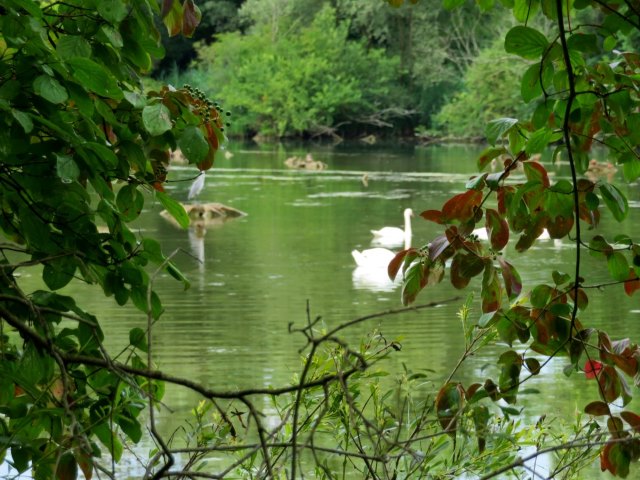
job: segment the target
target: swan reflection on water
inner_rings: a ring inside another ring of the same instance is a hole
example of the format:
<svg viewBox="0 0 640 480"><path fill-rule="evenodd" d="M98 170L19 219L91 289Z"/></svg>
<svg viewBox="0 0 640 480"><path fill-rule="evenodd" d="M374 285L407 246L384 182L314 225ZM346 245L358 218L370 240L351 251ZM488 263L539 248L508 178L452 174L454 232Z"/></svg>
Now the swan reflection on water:
<svg viewBox="0 0 640 480"><path fill-rule="evenodd" d="M392 292L401 285L401 275L397 276L395 281L393 281L388 277L387 268L386 267L374 267L358 266L353 270L352 277L353 287L358 290L367 290L375 292Z"/></svg>

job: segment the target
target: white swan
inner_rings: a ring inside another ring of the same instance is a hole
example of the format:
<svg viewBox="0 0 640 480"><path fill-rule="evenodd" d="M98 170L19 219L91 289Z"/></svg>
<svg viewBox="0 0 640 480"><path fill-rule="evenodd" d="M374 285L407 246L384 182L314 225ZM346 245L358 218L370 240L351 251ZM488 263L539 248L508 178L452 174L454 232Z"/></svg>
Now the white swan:
<svg viewBox="0 0 640 480"><path fill-rule="evenodd" d="M374 248L361 251L353 250L351 253L358 267L377 268L386 268L391 261L395 256L395 252L384 248Z"/></svg>
<svg viewBox="0 0 640 480"><path fill-rule="evenodd" d="M488 232L485 227L481 227L473 230L472 233L474 235L480 240L489 240ZM545 228L539 237L536 238L539 240L550 240L551 238L549 233L546 228Z"/></svg>
<svg viewBox="0 0 640 480"><path fill-rule="evenodd" d="M388 247L396 247L404 245L408 249L412 238L411 217L414 215L412 209L408 208L404 210L404 229L396 227L384 227L379 230L370 230L374 237L372 243L379 246Z"/></svg>

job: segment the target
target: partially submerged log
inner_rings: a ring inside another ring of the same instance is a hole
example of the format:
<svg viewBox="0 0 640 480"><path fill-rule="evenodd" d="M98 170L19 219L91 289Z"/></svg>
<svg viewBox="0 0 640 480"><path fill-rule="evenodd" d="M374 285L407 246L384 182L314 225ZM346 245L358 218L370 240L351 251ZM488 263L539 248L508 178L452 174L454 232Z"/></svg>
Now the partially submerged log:
<svg viewBox="0 0 640 480"><path fill-rule="evenodd" d="M323 162L318 160L314 160L311 154L307 154L304 159L296 156L292 157L286 159L284 163L288 168L306 170L323 170L327 168L327 164Z"/></svg>
<svg viewBox="0 0 640 480"><path fill-rule="evenodd" d="M182 204L187 214L191 220L191 225L200 228L221 224L231 219L242 217L248 214L235 208L216 202L203 203ZM180 226L167 210L164 210L159 214L176 226Z"/></svg>

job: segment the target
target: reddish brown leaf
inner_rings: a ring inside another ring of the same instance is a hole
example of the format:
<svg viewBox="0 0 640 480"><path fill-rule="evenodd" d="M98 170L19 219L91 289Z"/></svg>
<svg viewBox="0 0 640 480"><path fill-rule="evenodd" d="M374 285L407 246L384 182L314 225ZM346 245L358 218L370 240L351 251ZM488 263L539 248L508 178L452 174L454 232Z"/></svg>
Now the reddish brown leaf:
<svg viewBox="0 0 640 480"><path fill-rule="evenodd" d="M427 210L420 213L420 216L426 220L434 222L439 224L443 224L444 223L442 219L442 212L438 210Z"/></svg>
<svg viewBox="0 0 640 480"><path fill-rule="evenodd" d="M507 244L509 240L509 228L506 219L495 210L491 209L486 209L485 217L486 219L486 229L490 239L491 247L495 250L502 250Z"/></svg>
<svg viewBox="0 0 640 480"><path fill-rule="evenodd" d="M162 3L161 15L163 19L169 12L170 12L173 6L173 3L178 0L163 0Z"/></svg>
<svg viewBox="0 0 640 480"><path fill-rule="evenodd" d="M615 368L605 364L597 377L600 387L600 393L602 397L606 402L611 403L615 401L619 397L622 392L622 387L619 375Z"/></svg>
<svg viewBox="0 0 640 480"><path fill-rule="evenodd" d="M202 15L200 9L194 4L193 0L185 0L183 7L183 12L182 31L183 35L187 37L191 37L195 31L196 28L200 22Z"/></svg>
<svg viewBox="0 0 640 480"><path fill-rule="evenodd" d="M545 168L539 163L535 161L526 161L522 163L528 181L536 181L541 182L543 186L548 188L550 184L547 172Z"/></svg>
<svg viewBox="0 0 640 480"><path fill-rule="evenodd" d="M77 448L74 453L74 455L78 465L82 471L86 480L91 480L93 472L93 460L92 456L80 448Z"/></svg>
<svg viewBox="0 0 640 480"><path fill-rule="evenodd" d="M632 296L635 291L640 290L640 280L637 275L634 269L630 267L629 272L629 276L627 280L624 284L625 293L629 296Z"/></svg>
<svg viewBox="0 0 640 480"><path fill-rule="evenodd" d="M393 281L396 277L399 270L402 265L405 258L408 253L416 250L413 248L409 248L411 249L402 250L396 254L389 264L387 269L389 278Z"/></svg>
<svg viewBox="0 0 640 480"><path fill-rule="evenodd" d="M450 269L450 274L451 284L457 289L464 289L468 285L470 281L470 277L462 275L461 263L465 255L461 254L456 254L453 258Z"/></svg>
<svg viewBox="0 0 640 480"><path fill-rule="evenodd" d="M76 480L78 472L78 466L76 461L73 455L69 452L62 455L59 459L57 464L56 477L55 475L56 480Z"/></svg>
<svg viewBox="0 0 640 480"><path fill-rule="evenodd" d="M505 288L508 298L512 300L516 298L520 295L522 288L522 282L519 274L515 268L509 263L500 257L498 261L500 265Z"/></svg>
<svg viewBox="0 0 640 480"><path fill-rule="evenodd" d="M637 433L640 433L640 416L632 412L628 411L622 411L620 414L624 421L628 423L633 430Z"/></svg>
<svg viewBox="0 0 640 480"><path fill-rule="evenodd" d="M482 281L481 295L482 301L482 309L483 313L486 313L498 310L500 308L501 300L501 289L496 270L490 262L487 262L486 264Z"/></svg>
<svg viewBox="0 0 640 480"><path fill-rule="evenodd" d="M557 216L553 219L547 219L546 227L550 237L556 239L564 238L566 236L570 233L574 223L574 218L570 217L566 218L562 216Z"/></svg>
<svg viewBox="0 0 640 480"><path fill-rule="evenodd" d="M570 297L577 305L580 310L585 310L588 305L588 297L585 291L579 288L577 295L577 301L575 295L575 290L571 289L569 292Z"/></svg>
<svg viewBox="0 0 640 480"><path fill-rule="evenodd" d="M469 401L477 391L478 389L482 387L482 384L478 383L474 383L467 388L465 392L465 397L467 401Z"/></svg>
<svg viewBox="0 0 640 480"><path fill-rule="evenodd" d="M601 362L594 360L588 360L585 364L584 369L585 375L587 379L594 379L599 374L603 367L603 365Z"/></svg>
<svg viewBox="0 0 640 480"><path fill-rule="evenodd" d="M624 426L622 421L619 417L615 416L610 416L607 420L607 426L610 433L614 438L620 438L620 434L624 431Z"/></svg>
<svg viewBox="0 0 640 480"><path fill-rule="evenodd" d="M481 203L483 196L483 191L469 190L450 199L444 204L442 211L443 216L446 221L453 220L457 220L464 222L473 219L475 210Z"/></svg>
<svg viewBox="0 0 640 480"><path fill-rule="evenodd" d="M593 401L584 408L584 412L590 415L595 416L610 415L610 410L608 404L604 402L600 401Z"/></svg>

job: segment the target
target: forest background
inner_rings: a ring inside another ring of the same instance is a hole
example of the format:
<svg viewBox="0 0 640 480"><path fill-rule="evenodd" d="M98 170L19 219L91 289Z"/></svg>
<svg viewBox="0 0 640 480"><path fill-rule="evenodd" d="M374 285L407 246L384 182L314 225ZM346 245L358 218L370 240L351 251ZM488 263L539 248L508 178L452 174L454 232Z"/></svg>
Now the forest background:
<svg viewBox="0 0 640 480"><path fill-rule="evenodd" d="M505 54L503 45L505 32L515 23L512 11L490 2L467 2L452 11L439 1L427 8L389 8L388 2L364 0L225 0L200 2L202 21L193 38L169 38L165 30L163 42L167 55L155 68L154 76L158 82L179 86L185 83L195 85L234 113L227 133L234 136L278 138L330 136L344 138L361 137L366 135L416 137L422 140L483 137L485 123L499 117L521 117L531 113L520 100L520 82L502 80L520 78L531 62Z"/></svg>

